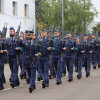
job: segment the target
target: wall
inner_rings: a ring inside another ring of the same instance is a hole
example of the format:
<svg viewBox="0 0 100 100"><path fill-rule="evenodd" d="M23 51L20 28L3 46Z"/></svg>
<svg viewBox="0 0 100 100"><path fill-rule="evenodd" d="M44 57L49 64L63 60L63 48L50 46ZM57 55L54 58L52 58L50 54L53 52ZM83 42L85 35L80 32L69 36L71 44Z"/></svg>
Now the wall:
<svg viewBox="0 0 100 100"><path fill-rule="evenodd" d="M29 30L33 29L34 26L35 28L35 0L3 0L3 11L4 12L0 13L0 29L1 31L3 27L5 22L9 23L8 24L8 28L7 37L9 36L9 27L13 26L15 29L16 31L18 27L18 26L20 23L21 21L21 31L25 31L27 29L31 29ZM13 1L18 2L18 7L17 5L18 10L17 8L18 14L17 16L13 16L13 12L12 8L13 10L12 3ZM26 26L25 23L24 8L24 4L29 4L29 17L26 18Z"/></svg>

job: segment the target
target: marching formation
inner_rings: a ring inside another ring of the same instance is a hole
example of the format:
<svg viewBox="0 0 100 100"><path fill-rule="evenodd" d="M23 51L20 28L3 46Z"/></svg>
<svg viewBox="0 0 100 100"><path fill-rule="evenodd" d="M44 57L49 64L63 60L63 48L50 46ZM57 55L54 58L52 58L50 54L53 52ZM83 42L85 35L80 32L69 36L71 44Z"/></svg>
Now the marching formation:
<svg viewBox="0 0 100 100"><path fill-rule="evenodd" d="M19 65L21 69L20 78L22 79L26 79L26 81L29 85L30 83L29 92L30 93L36 89L36 85L35 80L36 82L36 76L37 76L38 81L42 81L42 88L50 87L49 86L49 79L54 78L56 78L56 84L59 85L62 83L61 77L66 75L66 71L68 71L68 81L71 82L73 81L73 68L75 65L75 70L77 73L77 79L81 79L82 77L82 69L83 65L85 67L86 77L90 77L91 63L93 64L93 69L96 69L96 67L100 68L100 37L99 37L93 33L89 34L83 33L80 36L75 33L73 36L70 31L69 31L65 33L63 32L61 33L58 28L54 30L54 26L53 25L52 30L47 31L44 27L41 31L41 35L38 31L38 28L36 28L36 32L26 30L25 33L21 32L19 36L19 33L20 26L16 33L15 30L12 26L9 30L9 36L10 36L7 40L5 37L4 32L6 33L6 31L1 32L0 33L0 90L3 90L4 88L3 84L6 82L4 74L4 60L7 54L7 61L8 61L11 73L9 80L10 82L10 86L13 88L21 85L20 84L20 83L18 75L18 69ZM37 71L38 76L36 72Z"/></svg>

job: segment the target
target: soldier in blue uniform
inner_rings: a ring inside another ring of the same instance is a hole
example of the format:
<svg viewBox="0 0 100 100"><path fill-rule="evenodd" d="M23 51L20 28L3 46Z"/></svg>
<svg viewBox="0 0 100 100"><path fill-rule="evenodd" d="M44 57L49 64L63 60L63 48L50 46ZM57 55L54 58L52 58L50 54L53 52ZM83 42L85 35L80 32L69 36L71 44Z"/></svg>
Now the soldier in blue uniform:
<svg viewBox="0 0 100 100"><path fill-rule="evenodd" d="M20 85L19 79L18 76L18 61L17 57L20 52L21 51L19 47L18 42L15 42L15 29L12 27L10 27L9 32L10 37L7 41L6 39L6 45L8 53L8 62L10 67L11 73L11 84L10 84L12 88L13 88Z"/></svg>
<svg viewBox="0 0 100 100"><path fill-rule="evenodd" d="M42 69L40 65L40 55L37 60L38 60L37 63L38 61L37 66L38 72L38 76L37 80L39 81L43 80L43 75L42 77L43 73L42 75ZM39 41L43 40L41 39L41 35L42 34L38 33L38 37Z"/></svg>
<svg viewBox="0 0 100 100"><path fill-rule="evenodd" d="M24 77L22 73L24 72L22 72L23 66L22 59L23 57L22 52L24 51L22 51L19 56L18 59L19 57L18 61L19 59L19 65L21 70L20 77L22 80ZM21 31L20 33L20 37L24 37L24 33Z"/></svg>
<svg viewBox="0 0 100 100"><path fill-rule="evenodd" d="M68 80L69 82L73 81L73 66L75 58L74 53L75 55L75 50L73 42L71 41L72 37L71 33L69 32L67 32L67 34L68 38L64 44L63 52L64 50L63 55L64 60L63 58L64 61L62 61L66 64L68 72Z"/></svg>
<svg viewBox="0 0 100 100"><path fill-rule="evenodd" d="M22 70L21 74L23 79L27 78L26 79L26 80L29 85L30 81L28 80L27 80L29 76L26 70L25 69L25 50L23 46L22 49L23 47L22 58ZM25 29L23 40L24 44L27 40L27 35L26 34L30 31L26 30Z"/></svg>
<svg viewBox="0 0 100 100"><path fill-rule="evenodd" d="M49 85L48 73L49 63L49 56L51 48L49 44L49 42L47 38L47 34L46 29L42 29L42 35L41 33L42 38L40 39L42 39L39 43L40 47L39 45L39 50L41 54L40 59L40 66L42 70L43 78L42 88L48 87Z"/></svg>
<svg viewBox="0 0 100 100"><path fill-rule="evenodd" d="M56 72L56 76L57 78L56 79L57 83L55 84L60 85L62 83L61 80L61 73L62 75L61 70L61 60L62 46L62 42L60 40L60 34L59 29L55 29L54 36L55 36L52 42L52 55L51 53L52 57L51 55L52 59L52 66L55 68Z"/></svg>
<svg viewBox="0 0 100 100"><path fill-rule="evenodd" d="M4 88L3 84L5 79L4 74L4 54L8 52L4 49L6 49L5 44L6 43L1 43L3 44L0 44L1 45L0 48L0 90L3 90ZM2 37L2 35L1 30L0 32L0 41Z"/></svg>
<svg viewBox="0 0 100 100"><path fill-rule="evenodd" d="M76 36L76 42L75 46L76 52L76 59L75 57L76 61L76 65L78 70L78 74L77 77L78 79L82 78L82 71L83 59L83 55L85 51L83 49L83 45L81 43L79 35L77 38Z"/></svg>
<svg viewBox="0 0 100 100"><path fill-rule="evenodd" d="M22 55L22 70L20 75L21 79L26 79L26 80L29 85L30 81L28 80L29 76L26 70L25 69L25 50L23 46L22 47L23 50ZM23 36L22 35L23 39L24 44L27 40L26 34L30 31L26 30L25 31L25 32Z"/></svg>
<svg viewBox="0 0 100 100"><path fill-rule="evenodd" d="M91 42L93 43L91 43L93 46L94 51L93 52L92 57L93 65L93 69L96 69L97 63L97 53L98 47L95 34L93 32L91 36L92 40Z"/></svg>
<svg viewBox="0 0 100 100"><path fill-rule="evenodd" d="M53 67L52 60L52 55L50 53L49 60L49 71L50 71L49 75L49 79L53 78L51 77L55 78L56 77L55 72L54 65ZM51 38L51 34L52 30L49 30L48 33L48 38ZM50 40L50 42L51 42L51 41Z"/></svg>
<svg viewBox="0 0 100 100"><path fill-rule="evenodd" d="M20 43L20 46L24 47L25 51L25 68L29 76L30 77L27 77L30 82L29 92L32 93L33 90L36 89L36 83L35 85L36 76L37 62L38 52L35 47L34 44L33 36L33 32L31 31L30 30L27 34L27 38L26 42L23 41L23 38L20 38L21 42L22 40L23 42Z"/></svg>
<svg viewBox="0 0 100 100"><path fill-rule="evenodd" d="M89 37L89 35L88 34L84 34L84 47L83 45L85 53L84 54L84 58L83 59L86 73L86 77L89 77L90 75L91 63L93 50L93 46L91 45L91 41L88 41ZM90 43L89 44L89 42L90 42Z"/></svg>
<svg viewBox="0 0 100 100"><path fill-rule="evenodd" d="M3 65L2 63L3 67L3 71L2 80L3 83L6 83L6 81L4 73L4 65L7 55L7 53L4 53L2 57ZM2 34L0 30L0 41L2 38ZM6 48L3 49L5 49L7 48L4 46L2 46ZM5 45L4 43L3 45ZM4 42L5 42L5 41L4 40Z"/></svg>
<svg viewBox="0 0 100 100"><path fill-rule="evenodd" d="M98 37L98 43L97 41L98 51L97 50L98 58L98 62L97 60L98 64L98 68L100 68L100 37Z"/></svg>

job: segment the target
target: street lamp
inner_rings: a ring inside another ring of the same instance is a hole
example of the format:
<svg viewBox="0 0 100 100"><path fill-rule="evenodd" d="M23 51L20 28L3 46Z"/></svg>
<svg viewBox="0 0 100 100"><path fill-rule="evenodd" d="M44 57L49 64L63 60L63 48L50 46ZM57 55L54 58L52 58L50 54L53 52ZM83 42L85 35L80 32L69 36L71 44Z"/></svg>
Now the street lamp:
<svg viewBox="0 0 100 100"><path fill-rule="evenodd" d="M62 32L64 32L64 0L62 0Z"/></svg>

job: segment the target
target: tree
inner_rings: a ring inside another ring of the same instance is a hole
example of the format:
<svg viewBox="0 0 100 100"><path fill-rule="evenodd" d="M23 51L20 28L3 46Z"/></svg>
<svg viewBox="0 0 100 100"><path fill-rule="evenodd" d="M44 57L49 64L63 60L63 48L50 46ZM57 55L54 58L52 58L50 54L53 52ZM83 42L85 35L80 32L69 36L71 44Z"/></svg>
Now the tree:
<svg viewBox="0 0 100 100"><path fill-rule="evenodd" d="M88 31L88 27L91 23L96 15L98 14L91 1L92 0L88 0L84 5L84 1L80 0L64 0L64 30L66 31L70 30L68 31L71 31L73 34L77 26L78 33L80 33ZM43 9L44 13L43 16L44 22L48 25L46 26L51 27L54 23L56 26L56 27L61 29L62 23L61 18L62 20L62 9L61 11L62 7L61 2L63 0L46 0L43 4ZM84 22L85 24L86 27L84 27Z"/></svg>
<svg viewBox="0 0 100 100"><path fill-rule="evenodd" d="M100 22L98 23L93 27L93 31L95 34L97 31L100 37Z"/></svg>

